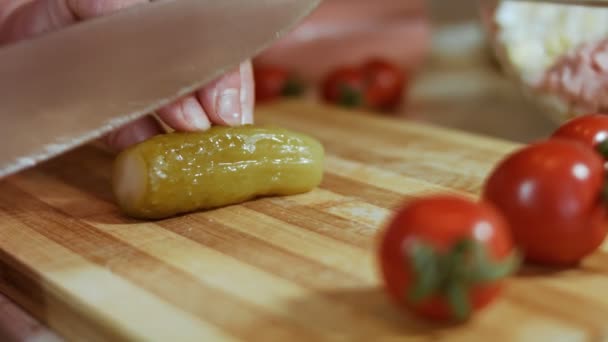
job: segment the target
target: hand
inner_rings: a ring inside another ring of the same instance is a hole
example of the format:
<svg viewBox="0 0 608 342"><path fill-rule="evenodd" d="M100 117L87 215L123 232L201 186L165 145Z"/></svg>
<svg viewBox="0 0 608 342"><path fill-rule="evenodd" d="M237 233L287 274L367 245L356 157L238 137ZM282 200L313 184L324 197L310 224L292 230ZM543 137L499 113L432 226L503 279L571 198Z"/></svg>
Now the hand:
<svg viewBox="0 0 608 342"><path fill-rule="evenodd" d="M254 86L251 64L247 60L239 68L230 72L195 92L157 111L158 117L171 128L180 131L192 131L205 130L213 124L220 125L238 125L253 122ZM0 45L7 44L56 30L82 20L108 14L127 7L147 2L147 0L0 0ZM161 125L151 116L146 116L111 133L103 138L110 148L120 150L164 131Z"/></svg>
<svg viewBox="0 0 608 342"><path fill-rule="evenodd" d="M431 27L425 0L324 0L320 7L295 30L276 43L255 59L255 63L277 65L295 71L306 81L317 82L328 72L334 68L349 64L358 64L371 57L381 57L391 60L409 71L413 71L423 64L430 45Z"/></svg>

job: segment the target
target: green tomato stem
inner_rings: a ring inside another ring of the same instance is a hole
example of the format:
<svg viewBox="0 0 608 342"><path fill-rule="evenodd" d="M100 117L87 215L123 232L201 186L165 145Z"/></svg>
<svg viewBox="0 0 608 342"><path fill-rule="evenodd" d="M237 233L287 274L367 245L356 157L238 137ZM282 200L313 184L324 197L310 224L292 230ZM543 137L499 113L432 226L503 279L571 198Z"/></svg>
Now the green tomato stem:
<svg viewBox="0 0 608 342"><path fill-rule="evenodd" d="M604 204L608 204L608 174L606 174L604 178L604 183L602 186L600 197Z"/></svg>
<svg viewBox="0 0 608 342"><path fill-rule="evenodd" d="M339 104L345 107L352 108L359 107L363 106L364 102L363 100L363 96L360 91L356 90L351 87L343 84L340 88L340 93Z"/></svg>
<svg viewBox="0 0 608 342"><path fill-rule="evenodd" d="M454 319L465 320L471 315L472 311L469 295L469 291L472 287L489 283L505 278L517 271L522 259L519 253L515 251L499 262L492 262L483 244L473 239L467 238L459 241L446 253L438 253L431 245L418 241L408 245L406 256L412 265L414 276L414 281L408 293L408 299L414 303L418 303L430 297L438 295L444 297L451 307Z"/></svg>
<svg viewBox="0 0 608 342"><path fill-rule="evenodd" d="M603 141L596 145L596 149L604 159L604 183L601 190L601 199L604 203L608 203L608 147L608 139L603 140Z"/></svg>
<svg viewBox="0 0 608 342"><path fill-rule="evenodd" d="M420 301L432 295L434 291L440 287L441 277L441 269L435 251L429 245L418 243L416 243L412 245L411 244L410 255L405 257L410 259L415 270L417 270L417 280L412 287L409 294L409 299L415 302Z"/></svg>
<svg viewBox="0 0 608 342"><path fill-rule="evenodd" d="M596 150L602 155L604 159L608 159L608 139L606 139L596 145Z"/></svg>
<svg viewBox="0 0 608 342"><path fill-rule="evenodd" d="M449 304L451 305L454 317L458 320L466 320L470 315L472 311L467 288L462 282L455 282L446 288L446 294Z"/></svg>
<svg viewBox="0 0 608 342"><path fill-rule="evenodd" d="M299 79L294 76L292 76L288 78L288 79L282 90L282 96L287 97L295 97L299 96L304 92L305 88L304 84Z"/></svg>

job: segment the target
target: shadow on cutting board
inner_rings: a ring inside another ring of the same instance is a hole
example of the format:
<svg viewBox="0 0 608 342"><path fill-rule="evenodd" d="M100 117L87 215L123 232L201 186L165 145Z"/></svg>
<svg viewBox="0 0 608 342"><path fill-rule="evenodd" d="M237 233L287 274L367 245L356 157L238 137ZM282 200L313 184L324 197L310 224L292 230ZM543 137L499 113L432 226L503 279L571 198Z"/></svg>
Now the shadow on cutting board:
<svg viewBox="0 0 608 342"><path fill-rule="evenodd" d="M306 315L302 320L306 320L325 336L338 339L355 340L389 337L423 337L431 339L438 337L457 325L451 324L435 324L417 319L400 310L397 306L390 302L383 289L379 287L368 287L370 288L347 289L340 289L323 291L315 295L295 300L289 303L290 313L291 316ZM327 308L327 301L336 303L331 310L320 312L319 308Z"/></svg>
<svg viewBox="0 0 608 342"><path fill-rule="evenodd" d="M58 157L45 162L39 165L35 170L39 171L87 194L101 200L108 202L114 202L112 191L111 174L112 164L116 156L99 148L91 145L87 145L68 152Z"/></svg>
<svg viewBox="0 0 608 342"><path fill-rule="evenodd" d="M14 179L16 183L23 188L29 188L35 197L44 197L52 193L61 194L61 204L57 206L51 203L52 206L77 219L87 219L98 223L113 224L125 224L139 222L123 215L116 205L112 189L112 181L111 177L112 167L115 155L100 148L92 145L85 145L41 164L23 173L24 177Z"/></svg>

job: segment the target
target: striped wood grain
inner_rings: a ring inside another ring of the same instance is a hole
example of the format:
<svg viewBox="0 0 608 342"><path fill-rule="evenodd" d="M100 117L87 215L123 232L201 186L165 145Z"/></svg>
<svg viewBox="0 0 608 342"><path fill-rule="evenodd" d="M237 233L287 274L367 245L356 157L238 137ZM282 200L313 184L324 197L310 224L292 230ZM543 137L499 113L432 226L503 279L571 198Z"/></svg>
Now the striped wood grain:
<svg viewBox="0 0 608 342"><path fill-rule="evenodd" d="M551 273L534 270L512 280L501 300L466 326L438 327L401 314L386 300L378 280L374 252L377 233L396 206L415 196L448 191L475 196L493 164L517 145L423 125L289 102L260 110L257 120L307 132L321 140L327 148L326 174L321 187L309 193L291 197L262 199L207 212L202 212L155 222L138 222L123 217L113 204L109 186L109 167L113 156L91 146L84 147L0 183L0 289L63 336L75 340L217 341L230 340L264 341L349 339L366 341L390 338L409 341L486 341L604 341L608 335L608 255L602 250L587 260L580 269Z"/></svg>

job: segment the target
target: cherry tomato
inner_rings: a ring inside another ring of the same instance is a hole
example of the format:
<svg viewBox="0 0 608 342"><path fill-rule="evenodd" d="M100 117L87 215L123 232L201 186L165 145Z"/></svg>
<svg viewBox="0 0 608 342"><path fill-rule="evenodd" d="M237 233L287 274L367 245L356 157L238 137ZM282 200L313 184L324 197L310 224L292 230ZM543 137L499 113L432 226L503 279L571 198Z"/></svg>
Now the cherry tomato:
<svg viewBox="0 0 608 342"><path fill-rule="evenodd" d="M328 74L324 80L322 86L322 97L326 102L339 105L346 107L358 107L376 110L389 110L393 109L400 104L402 98L405 85L405 72L396 65L379 58L374 58L359 66L347 66L339 68Z"/></svg>
<svg viewBox="0 0 608 342"><path fill-rule="evenodd" d="M346 107L360 107L365 105L364 97L365 87L365 81L363 73L359 68L353 67L343 67L335 70L328 75L323 82L322 87L322 97L326 102L339 105Z"/></svg>
<svg viewBox="0 0 608 342"><path fill-rule="evenodd" d="M262 103L272 101L282 97L300 95L303 91L303 84L293 75L283 68L276 66L254 66L254 73L256 101Z"/></svg>
<svg viewBox="0 0 608 342"><path fill-rule="evenodd" d="M559 127L551 137L558 138L563 138L577 140L593 148L599 149L602 153L604 157L608 157L608 115L604 114L590 114L586 115L575 117Z"/></svg>
<svg viewBox="0 0 608 342"><path fill-rule="evenodd" d="M483 198L496 206L508 220L515 242L521 249L528 261L542 264L558 266L572 266L597 249L606 237L606 204L603 199L604 175L603 161L601 156L586 146L567 139L556 138L534 143L516 151L499 163L485 183Z"/></svg>
<svg viewBox="0 0 608 342"><path fill-rule="evenodd" d="M402 98L405 85L405 71L396 65L382 59L374 58L366 62L362 68L366 78L366 100L367 106L375 109L384 110L392 109L399 105Z"/></svg>
<svg viewBox="0 0 608 342"><path fill-rule="evenodd" d="M519 254L513 246L507 222L495 208L486 203L478 203L452 195L434 195L412 201L398 209L381 238L378 254L379 264L386 290L391 298L403 308L427 318L441 321L452 320L465 320L494 301L500 293L503 285L503 280L519 268Z"/></svg>

